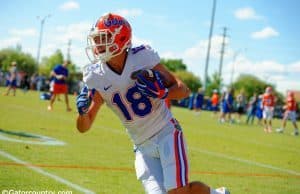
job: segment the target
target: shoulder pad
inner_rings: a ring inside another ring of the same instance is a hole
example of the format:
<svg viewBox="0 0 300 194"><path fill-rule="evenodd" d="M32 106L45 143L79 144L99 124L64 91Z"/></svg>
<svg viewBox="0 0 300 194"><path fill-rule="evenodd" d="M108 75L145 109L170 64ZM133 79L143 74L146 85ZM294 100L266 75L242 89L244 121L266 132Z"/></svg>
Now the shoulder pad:
<svg viewBox="0 0 300 194"><path fill-rule="evenodd" d="M83 81L86 82L87 82L87 81L91 76L93 73L94 72L98 69L99 69L100 65L98 64L87 64L89 65L85 65L82 69L83 75Z"/></svg>
<svg viewBox="0 0 300 194"><path fill-rule="evenodd" d="M88 72L92 72L96 70L96 69L100 67L100 64L96 63L97 64L89 64L84 66L82 70L84 72L82 73Z"/></svg>
<svg viewBox="0 0 300 194"><path fill-rule="evenodd" d="M141 51L152 50L153 52L153 49L148 45L146 45L142 44L142 45L134 47L131 48L132 55L133 54L135 54L140 52Z"/></svg>

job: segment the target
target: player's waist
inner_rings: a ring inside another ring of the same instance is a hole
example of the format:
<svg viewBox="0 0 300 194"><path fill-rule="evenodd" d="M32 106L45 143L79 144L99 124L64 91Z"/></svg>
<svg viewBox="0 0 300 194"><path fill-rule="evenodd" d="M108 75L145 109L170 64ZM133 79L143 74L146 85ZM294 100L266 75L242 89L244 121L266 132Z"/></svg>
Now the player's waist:
<svg viewBox="0 0 300 194"><path fill-rule="evenodd" d="M129 127L130 126L126 126L128 132L132 139L134 143L134 144L138 145L141 144L147 140L150 139L155 136L162 131L170 124L170 120L172 119L172 115L171 114L167 114L167 115L162 116L163 120L158 119L156 120L149 121L144 123L139 127L135 126L135 128L134 129Z"/></svg>
<svg viewBox="0 0 300 194"><path fill-rule="evenodd" d="M147 144L147 142L158 142L159 140L160 139L164 137L168 134L173 132L175 128L173 122L172 124L172 119L169 119L171 120L167 122L165 126L164 126L160 129L154 133L149 137L138 143L135 143L136 146L141 146L145 144Z"/></svg>
<svg viewBox="0 0 300 194"><path fill-rule="evenodd" d="M57 84L66 84L66 81L64 80L55 80L54 83Z"/></svg>

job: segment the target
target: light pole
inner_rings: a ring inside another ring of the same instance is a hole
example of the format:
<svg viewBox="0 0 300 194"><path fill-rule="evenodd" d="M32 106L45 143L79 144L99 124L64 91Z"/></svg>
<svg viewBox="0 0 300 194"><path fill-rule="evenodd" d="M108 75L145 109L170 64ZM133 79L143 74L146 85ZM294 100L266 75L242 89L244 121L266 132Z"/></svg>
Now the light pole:
<svg viewBox="0 0 300 194"><path fill-rule="evenodd" d="M205 66L204 83L204 90L208 89L207 88L208 73L208 69L210 54L211 44L211 40L213 31L214 21L216 6L216 0L213 0L213 4L211 20L209 35L208 44L206 60Z"/></svg>
<svg viewBox="0 0 300 194"><path fill-rule="evenodd" d="M230 85L232 85L233 81L233 79L235 71L235 66L237 57L240 51L234 53L232 67L231 72Z"/></svg>
<svg viewBox="0 0 300 194"><path fill-rule="evenodd" d="M232 67L231 72L230 85L232 85L233 81L233 79L235 71L235 67L237 63L237 59L238 55L242 54L240 53L244 51L244 53L247 49L245 48L243 49L239 49L238 51L234 52L233 59Z"/></svg>
<svg viewBox="0 0 300 194"><path fill-rule="evenodd" d="M49 14L45 16L41 19L39 18L41 17L37 16L37 19L39 19L41 23L40 28L39 41L38 43L37 56L36 60L37 64L37 68L39 65L40 51L41 49L42 39L44 24L47 18L48 18L52 15Z"/></svg>
<svg viewBox="0 0 300 194"><path fill-rule="evenodd" d="M67 55L67 59L70 63L71 60L71 58L70 54L72 41L70 38L68 42Z"/></svg>
<svg viewBox="0 0 300 194"><path fill-rule="evenodd" d="M221 49L220 59L219 68L219 76L220 80L222 77L222 73L223 61L225 50L225 40L227 36L226 34L227 30L227 29L225 26L223 29L223 39Z"/></svg>

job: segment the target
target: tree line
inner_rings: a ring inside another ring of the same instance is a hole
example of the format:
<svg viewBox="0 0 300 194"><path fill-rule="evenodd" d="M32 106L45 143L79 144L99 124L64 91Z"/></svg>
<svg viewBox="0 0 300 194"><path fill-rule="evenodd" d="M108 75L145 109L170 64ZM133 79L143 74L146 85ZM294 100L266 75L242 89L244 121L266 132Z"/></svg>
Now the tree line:
<svg viewBox="0 0 300 194"><path fill-rule="evenodd" d="M8 71L10 65L12 61L16 61L18 65L18 70L25 72L30 75L37 73L48 76L55 65L60 64L65 60L61 50L58 50L48 57L43 57L40 64L38 64L31 54L25 53L22 50L21 46L18 45L16 48L8 48L0 50L0 67L2 71ZM232 84L226 87L232 87L237 95L240 91L244 91L244 93L248 98L254 94L252 93L262 94L267 86L272 86L279 102L283 102L283 95L278 92L273 84L260 79L253 75L247 74L241 74ZM187 70L187 65L180 59L161 59L161 63L168 69L177 76L190 88L192 92L197 92L197 90L203 86L202 79L194 74L194 73ZM208 76L207 87L205 91L205 95L210 96L213 92L214 89L218 89L220 91L224 84L222 79L216 71L212 76ZM68 67L70 75L69 81L73 81L81 79L81 73L78 67L71 61L70 67Z"/></svg>

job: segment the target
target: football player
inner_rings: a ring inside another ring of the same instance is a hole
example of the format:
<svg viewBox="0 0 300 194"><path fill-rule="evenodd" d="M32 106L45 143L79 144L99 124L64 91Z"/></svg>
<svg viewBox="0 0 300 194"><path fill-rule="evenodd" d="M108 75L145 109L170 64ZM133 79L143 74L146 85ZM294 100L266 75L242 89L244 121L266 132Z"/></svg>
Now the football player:
<svg viewBox="0 0 300 194"><path fill-rule="evenodd" d="M265 89L265 93L263 94L262 101L263 119L264 125L264 131L268 133L271 133L272 131L272 122L274 109L275 103L275 96L274 98L272 87L269 86Z"/></svg>
<svg viewBox="0 0 300 194"><path fill-rule="evenodd" d="M14 60L11 64L11 66L9 70L10 75L8 81L8 87L6 93L3 95L9 95L11 88L13 91L13 96L17 95L16 94L17 80L17 64Z"/></svg>
<svg viewBox="0 0 300 194"><path fill-rule="evenodd" d="M213 94L211 98L211 106L213 107L211 107L215 117L216 113L217 115L219 103L219 98L218 91L219 90L215 89L213 90Z"/></svg>
<svg viewBox="0 0 300 194"><path fill-rule="evenodd" d="M233 88L228 88L224 95L224 97L221 106L222 106L221 110L220 119L219 118L220 123L224 123L226 119L226 115L228 115L228 122L233 123L234 123L234 121L231 114L233 113L234 97L234 92Z"/></svg>
<svg viewBox="0 0 300 194"><path fill-rule="evenodd" d="M71 111L72 110L69 105L68 94L68 87L66 81L67 78L69 74L68 71L67 67L70 63L70 61L64 61L62 65L56 65L53 69L50 74L51 77L53 77L53 89L50 101L48 107L46 108L50 111L53 109L53 105L57 95L59 98L59 94L64 94L65 98L66 108L67 111Z"/></svg>
<svg viewBox="0 0 300 194"><path fill-rule="evenodd" d="M286 126L287 120L290 119L294 127L294 130L293 135L299 135L298 127L297 125L296 118L297 104L296 100L294 96L294 92L293 91L289 91L287 96L286 99L286 104L284 107L285 110L282 121L282 127L277 129L276 131L280 133L284 133L283 132Z"/></svg>
<svg viewBox="0 0 300 194"><path fill-rule="evenodd" d="M135 157L135 166L137 178L141 181L145 189L146 193L155 194L174 194L201 193L205 194L214 193L226 193L225 188L215 190L200 182L189 182L187 150L182 131L178 123L173 117L164 100L166 97L170 99L180 99L188 97L190 93L189 88L179 79L173 76L164 66L160 64L160 59L157 53L148 46L131 47L131 42L132 36L131 27L127 20L120 16L115 14L110 13L101 17L92 28L88 37L87 54L92 63L84 67L83 74L83 80L86 85L77 98L77 107L79 114L77 118L77 127L80 132L85 132L90 129L99 109L104 103L113 110L115 114L119 117L126 129L134 144Z"/></svg>

